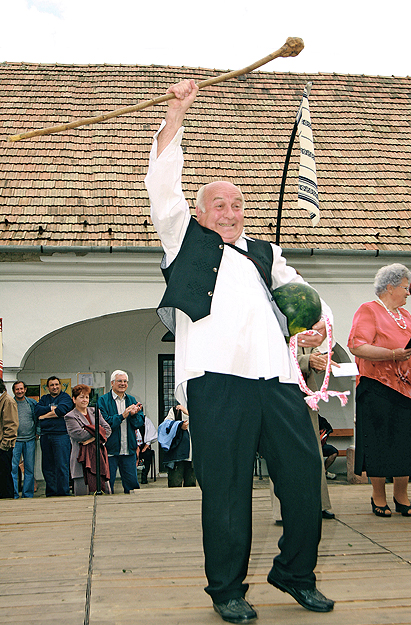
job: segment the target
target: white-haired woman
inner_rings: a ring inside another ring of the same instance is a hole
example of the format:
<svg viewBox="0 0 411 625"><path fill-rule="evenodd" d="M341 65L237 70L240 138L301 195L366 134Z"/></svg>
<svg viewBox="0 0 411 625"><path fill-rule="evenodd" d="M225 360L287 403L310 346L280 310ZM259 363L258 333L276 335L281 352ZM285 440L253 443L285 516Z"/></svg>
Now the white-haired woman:
<svg viewBox="0 0 411 625"><path fill-rule="evenodd" d="M403 265L396 263L381 268L376 274L374 284L376 300L362 304L355 314L348 342L349 349L354 354L358 368L356 400L356 436L355 473L360 474L365 470L371 481L373 489L371 503L374 514L381 517L391 517L391 510L387 504L385 488L386 477L393 477L395 510L405 516L411 516L411 507L407 493L407 489L411 467L411 378L410 363L411 349L407 346L411 336L411 315L403 307L410 292L411 272Z"/></svg>

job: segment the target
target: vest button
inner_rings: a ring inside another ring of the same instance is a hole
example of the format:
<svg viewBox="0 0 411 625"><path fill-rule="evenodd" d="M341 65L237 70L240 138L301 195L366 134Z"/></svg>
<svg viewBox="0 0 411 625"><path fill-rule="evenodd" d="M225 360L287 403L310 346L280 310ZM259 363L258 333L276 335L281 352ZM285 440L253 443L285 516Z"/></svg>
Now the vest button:
<svg viewBox="0 0 411 625"><path fill-rule="evenodd" d="M213 271L216 272L218 271L217 267L213 267Z"/></svg>
<svg viewBox="0 0 411 625"><path fill-rule="evenodd" d="M219 249L224 249L224 245L222 244L220 244L219 247Z"/></svg>
<svg viewBox="0 0 411 625"><path fill-rule="evenodd" d="M211 297L213 294L212 290L211 292L210 290L208 293L208 297L209 295Z"/></svg>

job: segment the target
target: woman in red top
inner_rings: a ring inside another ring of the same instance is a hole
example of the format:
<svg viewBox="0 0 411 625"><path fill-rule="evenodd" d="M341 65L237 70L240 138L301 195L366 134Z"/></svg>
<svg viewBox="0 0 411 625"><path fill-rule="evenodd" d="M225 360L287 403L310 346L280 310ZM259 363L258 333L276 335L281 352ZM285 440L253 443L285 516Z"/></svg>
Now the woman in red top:
<svg viewBox="0 0 411 625"><path fill-rule="evenodd" d="M386 477L393 477L394 487L394 500L396 511L405 516L411 516L411 505L406 492L411 471L411 376L410 363L411 349L406 347L411 337L411 316L403 307L410 292L411 272L403 265L397 263L380 268L376 275L374 285L377 300L362 304L355 314L348 342L348 346L356 361L358 368L356 400L356 434L355 473L360 475L364 469L370 478L373 489L371 501L373 513L378 516L391 517L391 511L387 504L385 488Z"/></svg>

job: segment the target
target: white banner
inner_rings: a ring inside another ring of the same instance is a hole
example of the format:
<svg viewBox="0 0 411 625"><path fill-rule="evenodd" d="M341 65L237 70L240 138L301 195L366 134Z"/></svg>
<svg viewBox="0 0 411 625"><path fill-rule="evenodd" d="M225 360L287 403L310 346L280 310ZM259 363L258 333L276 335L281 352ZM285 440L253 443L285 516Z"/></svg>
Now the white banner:
<svg viewBox="0 0 411 625"><path fill-rule="evenodd" d="M313 138L310 117L308 96L311 89L312 83L308 82L305 88L296 119L298 127L298 135L300 143L300 160L298 186L298 208L305 210L309 213L313 226L317 225L320 219L317 180Z"/></svg>

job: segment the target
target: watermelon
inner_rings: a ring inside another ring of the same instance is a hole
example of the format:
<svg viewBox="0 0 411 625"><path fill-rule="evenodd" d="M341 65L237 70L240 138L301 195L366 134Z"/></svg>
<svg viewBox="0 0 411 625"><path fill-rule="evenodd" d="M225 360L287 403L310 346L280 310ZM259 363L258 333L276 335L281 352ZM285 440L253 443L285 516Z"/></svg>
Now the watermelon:
<svg viewBox="0 0 411 625"><path fill-rule="evenodd" d="M311 329L313 325L319 321L321 317L321 302L317 291L307 284L299 283L288 283L279 287L272 291L272 295L275 302L282 313L287 317L288 329L291 336L308 329Z"/></svg>

